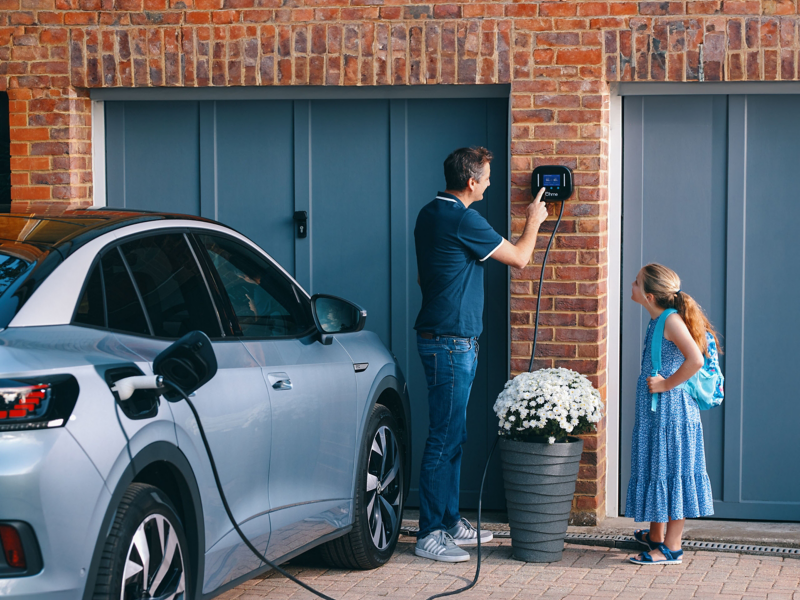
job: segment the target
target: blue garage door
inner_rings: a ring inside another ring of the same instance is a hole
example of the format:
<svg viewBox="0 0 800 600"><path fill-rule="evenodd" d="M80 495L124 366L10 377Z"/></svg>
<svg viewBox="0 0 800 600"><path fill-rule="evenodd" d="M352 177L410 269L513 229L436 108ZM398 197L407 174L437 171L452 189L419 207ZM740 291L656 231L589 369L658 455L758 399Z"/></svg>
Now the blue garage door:
<svg viewBox="0 0 800 600"><path fill-rule="evenodd" d="M726 395L722 407L702 413L708 471L715 501L715 518L800 521L800 469L796 460L800 445L794 426L800 419L795 379L800 322L793 305L800 294L796 253L796 224L800 219L796 180L800 134L800 99L794 95L702 96L641 96L624 98L624 155L622 303L621 436L621 505L623 509L630 472L630 454L636 385L649 314L630 300L630 285L643 263L658 262L674 268L682 278L682 288L699 301L720 333L725 354L720 358L726 379Z"/></svg>
<svg viewBox="0 0 800 600"><path fill-rule="evenodd" d="M448 153L460 146L483 145L493 151L492 182L484 201L475 206L504 236L508 231L508 98L482 99L162 101L105 101L108 206L196 214L221 221L253 239L285 267L311 293L328 293L345 297L368 309L367 328L377 333L397 357L408 380L413 414L414 461L410 507L417 504L418 465L428 428L426 387L412 328L421 302L417 279L413 232L417 212L445 185L441 166ZM479 368L470 402L462 484L462 506L476 508L478 487L489 442L496 434L496 421L490 408L508 377L509 328L508 269L490 260L486 282L487 296ZM488 483L484 507L496 509L505 507L498 468ZM308 238L296 237L293 212L308 211Z"/></svg>

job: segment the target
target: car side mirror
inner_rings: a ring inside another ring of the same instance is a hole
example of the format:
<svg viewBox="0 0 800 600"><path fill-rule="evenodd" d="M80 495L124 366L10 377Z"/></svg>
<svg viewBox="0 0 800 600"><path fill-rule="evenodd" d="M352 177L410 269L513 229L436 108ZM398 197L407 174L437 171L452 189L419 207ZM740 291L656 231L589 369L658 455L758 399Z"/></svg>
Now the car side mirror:
<svg viewBox="0 0 800 600"><path fill-rule="evenodd" d="M368 311L355 304L339 297L321 294L317 294L311 297L312 312L316 326L321 335L321 342L326 345L331 343L333 334L358 332L364 328Z"/></svg>
<svg viewBox="0 0 800 600"><path fill-rule="evenodd" d="M192 331L175 342L160 353L155 359L153 365L154 373L173 383L188 395L194 392L214 377L217 371L217 362L213 347L210 340L206 334L200 331ZM174 402L183 398L180 394L168 386L163 395L169 401Z"/></svg>

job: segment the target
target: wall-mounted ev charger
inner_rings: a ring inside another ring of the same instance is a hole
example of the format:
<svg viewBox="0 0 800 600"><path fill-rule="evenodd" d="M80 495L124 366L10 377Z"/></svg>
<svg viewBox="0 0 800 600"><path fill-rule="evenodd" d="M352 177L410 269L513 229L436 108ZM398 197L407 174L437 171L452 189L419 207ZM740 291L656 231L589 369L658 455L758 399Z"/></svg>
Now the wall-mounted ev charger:
<svg viewBox="0 0 800 600"><path fill-rule="evenodd" d="M574 189L573 176L572 171L568 167L557 165L543 165L535 168L532 174L531 181L531 191L534 198L542 188L546 188L542 199L546 202L563 202L572 196Z"/></svg>

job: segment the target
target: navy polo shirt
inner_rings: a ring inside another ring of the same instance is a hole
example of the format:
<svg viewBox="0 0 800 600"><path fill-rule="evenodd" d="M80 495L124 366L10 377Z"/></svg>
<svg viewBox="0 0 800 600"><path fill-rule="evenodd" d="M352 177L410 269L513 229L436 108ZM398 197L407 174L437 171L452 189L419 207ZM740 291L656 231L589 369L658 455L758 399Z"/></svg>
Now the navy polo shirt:
<svg viewBox="0 0 800 600"><path fill-rule="evenodd" d="M462 337L478 337L482 330L482 316L484 301L484 262L499 248L504 238L493 229L486 219L475 210L467 207L454 195L440 192L434 200L422 208L417 218L414 234L418 269L423 299L422 306L414 327L417 331Z"/></svg>

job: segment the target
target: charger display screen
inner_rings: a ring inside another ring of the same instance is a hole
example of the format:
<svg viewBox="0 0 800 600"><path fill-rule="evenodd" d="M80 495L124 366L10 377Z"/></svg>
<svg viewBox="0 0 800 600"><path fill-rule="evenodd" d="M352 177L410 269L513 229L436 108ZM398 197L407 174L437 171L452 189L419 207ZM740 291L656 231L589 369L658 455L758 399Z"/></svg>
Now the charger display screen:
<svg viewBox="0 0 800 600"><path fill-rule="evenodd" d="M543 182L543 187L558 186L562 186L561 179L562 178L560 174L542 174Z"/></svg>

